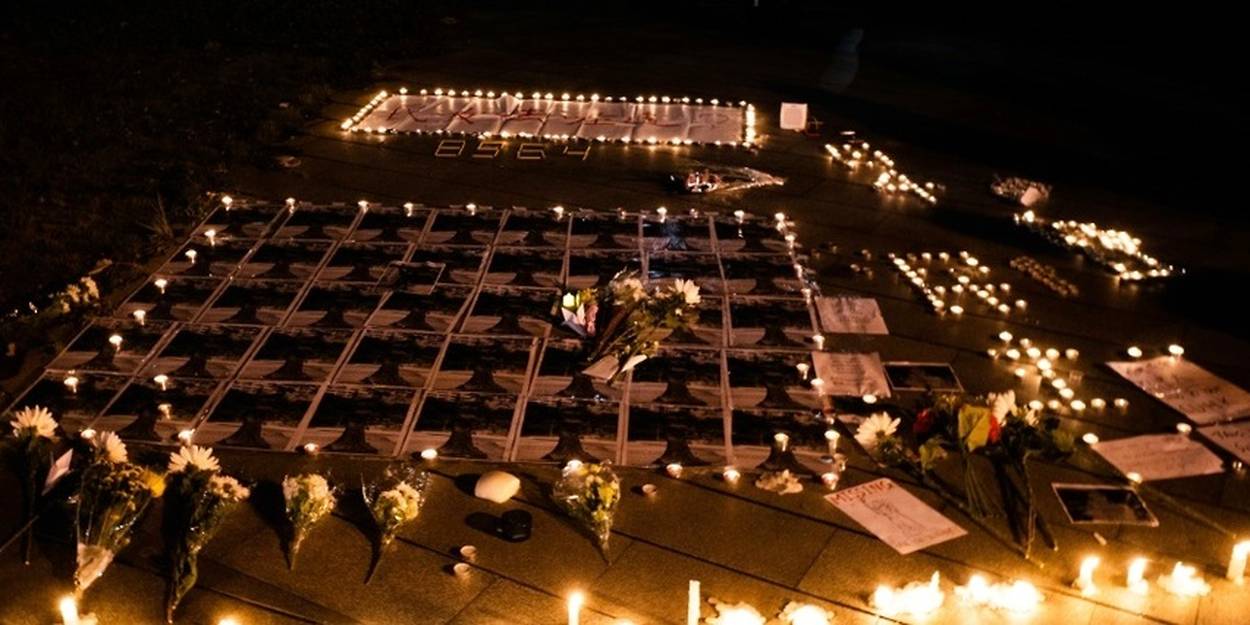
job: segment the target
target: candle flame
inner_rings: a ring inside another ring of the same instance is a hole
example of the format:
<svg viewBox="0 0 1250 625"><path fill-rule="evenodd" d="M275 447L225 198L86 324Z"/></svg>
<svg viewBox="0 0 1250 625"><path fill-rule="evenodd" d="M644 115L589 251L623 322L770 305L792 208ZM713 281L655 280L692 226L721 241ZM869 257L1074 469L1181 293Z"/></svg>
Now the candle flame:
<svg viewBox="0 0 1250 625"><path fill-rule="evenodd" d="M936 611L944 602L945 594L940 588L940 577L938 571L934 573L928 582L912 582L900 589L885 585L878 586L871 599L872 606L884 616L891 617L904 613L919 617Z"/></svg>

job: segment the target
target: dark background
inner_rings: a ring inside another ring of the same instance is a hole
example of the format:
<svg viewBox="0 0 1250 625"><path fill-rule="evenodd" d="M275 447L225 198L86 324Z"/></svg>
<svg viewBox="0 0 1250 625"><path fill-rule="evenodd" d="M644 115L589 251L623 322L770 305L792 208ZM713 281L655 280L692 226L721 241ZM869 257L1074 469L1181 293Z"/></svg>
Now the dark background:
<svg viewBox="0 0 1250 625"><path fill-rule="evenodd" d="M548 75L610 85L610 76L596 77L593 59L559 53L594 46L647 63L647 49L688 49L695 62L707 49L732 47L743 60L756 50L792 52L802 71L777 78L768 66L741 68L746 80L787 93L836 113L862 129L961 158L1001 164L1001 171L1065 185L1095 186L1144 199L1153 209L1214 215L1240 230L1245 227L1238 154L1246 120L1233 96L1242 80L1239 19L1187 5L1156 13L1138 8L1092 13L1088 7L1041 6L946 10L820 2L715 2L549 3L517 9L511 2L226 1L205 2L45 3L6 6L0 16L0 165L0 309L8 313L59 289L106 257L117 264L101 277L105 286L125 280L134 264L170 244L176 231L199 215L204 194L234 166L274 167L279 145L319 112L335 89L368 86L391 63L467 47L513 47L548 60ZM853 29L863 29L852 81L837 94L821 87L821 77L846 68L836 51ZM1210 269L1239 276L1242 268L1222 266L1213 240ZM661 66L653 88L672 88Z"/></svg>

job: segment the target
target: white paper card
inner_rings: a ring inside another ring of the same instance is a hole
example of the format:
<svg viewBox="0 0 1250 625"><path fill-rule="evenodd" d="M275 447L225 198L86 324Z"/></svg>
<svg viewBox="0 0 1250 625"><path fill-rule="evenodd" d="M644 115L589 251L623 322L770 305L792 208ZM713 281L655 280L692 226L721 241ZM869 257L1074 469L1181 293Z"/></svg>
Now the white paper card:
<svg viewBox="0 0 1250 625"><path fill-rule="evenodd" d="M882 478L877 480L829 494L825 498L836 507L901 554L906 554L965 535L967 531L888 478Z"/></svg>
<svg viewBox="0 0 1250 625"><path fill-rule="evenodd" d="M1022 205L1026 207L1030 207L1043 198L1043 194L1034 186L1029 186L1019 200Z"/></svg>
<svg viewBox="0 0 1250 625"><path fill-rule="evenodd" d="M1146 481L1161 480L1221 473L1223 468L1220 458L1200 443L1183 434L1159 434L1132 437L1097 443L1091 447L1122 473L1136 472Z"/></svg>
<svg viewBox="0 0 1250 625"><path fill-rule="evenodd" d="M1250 463L1250 420L1236 423L1203 427L1198 430L1207 439L1226 450L1244 463Z"/></svg>
<svg viewBox="0 0 1250 625"><path fill-rule="evenodd" d="M878 353L847 353L811 352L816 374L823 382L820 393L826 395L856 397L868 394L873 394L879 397L890 397L890 391L883 367Z"/></svg>
<svg viewBox="0 0 1250 625"><path fill-rule="evenodd" d="M1107 363L1110 368L1143 390L1199 424L1210 424L1250 416L1250 393L1218 377L1186 359L1167 356L1161 356L1150 360Z"/></svg>
<svg viewBox="0 0 1250 625"><path fill-rule="evenodd" d="M887 335L888 330L878 304L874 298L850 297L817 297L816 303L821 325L825 332L847 334L868 334Z"/></svg>
<svg viewBox="0 0 1250 625"><path fill-rule="evenodd" d="M807 125L807 103L790 103L782 102L780 112L780 127L784 130L792 130L801 131L806 129Z"/></svg>

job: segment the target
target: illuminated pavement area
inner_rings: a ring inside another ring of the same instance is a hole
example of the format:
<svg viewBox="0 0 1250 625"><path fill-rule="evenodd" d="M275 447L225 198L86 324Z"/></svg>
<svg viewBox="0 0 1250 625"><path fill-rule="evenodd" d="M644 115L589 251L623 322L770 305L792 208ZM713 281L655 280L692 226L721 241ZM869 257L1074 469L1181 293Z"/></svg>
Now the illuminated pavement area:
<svg viewBox="0 0 1250 625"><path fill-rule="evenodd" d="M1238 624L1250 615L1250 590L1221 579L1232 541L1155 503L1160 528L1097 526L1108 545L1100 546L1091 530L1067 525L1048 483L1093 481L1081 466L1039 466L1033 481L1061 550L1039 552L1042 568L1027 563L924 490L913 490L969 530L970 535L903 557L821 499L825 491L809 482L802 494L784 497L699 474L675 480L649 470L620 470L628 489L618 515L608 564L548 501L543 491L556 474L551 467L513 466L525 482L522 496L502 507L467 494L484 465L440 461L426 510L402 535L371 585L362 585L371 550L357 510L347 505L305 544L297 572L287 573L273 521L252 509L234 515L202 556L200 583L184 602L179 622L208 623L229 615L244 623L563 623L565 595L577 588L588 594L584 623L684 623L687 579L701 579L705 596L750 603L772 616L789 600L814 601L832 610L841 624L892 622L873 613L866 600L878 583L902 584L942 573L948 603L928 623L1019 622L1094 625L1126 623ZM1120 358L1129 343L1156 349L1174 342L1185 345L1186 356L1235 384L1250 388L1246 341L1191 322L1162 289L1151 285L1117 287L1104 271L1011 225L1013 208L988 194L993 166L867 134L864 138L894 155L903 171L947 186L938 207L883 197L830 161L822 146L845 123L829 110L812 110L825 124L825 138L802 137L776 129L777 104L798 97L765 78L761 69L727 78L695 71L707 66L734 67L736 52L727 47L691 58L671 51L651 59L666 68L660 79L624 58L587 59L582 71L556 72L534 59L470 50L403 66L383 86L560 90L572 75L585 91L655 89L657 93L729 95L757 104L765 146L757 154L739 149L596 146L584 160L563 156L551 145L544 161L517 161L515 141L494 159L472 159L473 139L458 158L434 158L437 138L352 136L336 126L374 94L374 90L339 94L319 121L293 143L303 164L289 171L233 171L231 192L266 198L440 203L646 209L663 204L674 214L693 208L730 212L738 207L763 216L782 210L793 218L825 294L862 294L878 299L891 335L830 337L831 350L879 351L884 361L949 362L972 393L1020 387L1008 367L985 356L1003 330L1044 344L1079 350L1083 395L1129 399L1128 411L1088 412L1064 427L1109 438L1172 431L1179 416L1098 364ZM1182 267L1201 261L1245 266L1246 232L1224 232L1216 219L1176 213L1097 189L1065 186L1040 214L1123 226L1143 238L1147 252ZM958 320L936 317L889 266L887 252L970 251L1030 304L1008 316L967 312ZM149 515L144 532L88 594L85 605L107 624L159 622L162 596L157 515ZM52 541L50 526L29 569L7 553L0 561L0 624L49 623L56 598L70 589L72 545ZM1231 473L1157 484L1180 501L1244 535L1250 531L1250 477ZM784 187L705 197L667 195L660 180L693 161L754 167L788 179ZM1023 618L960 605L950 588L975 572L1033 581L1047 598L1036 614ZM223 451L226 467L247 478L279 480L284 473L312 466L327 468L349 486L381 462ZM1179 560L1198 564L1214 590L1203 599L1179 599L1154 586L1148 598L1132 595L1122 586L1126 562L1139 555L1151 558L1150 580ZM1061 299L1006 266L1010 259L1026 254L1055 267L1082 290L1079 298ZM522 544L506 543L489 532L490 521L510 507L534 513L534 537ZM1082 556L1100 554L1099 594L1087 599L1070 587ZM751 51L754 66L795 82L806 59L769 59ZM883 473L854 452L843 487L873 480ZM462 578L449 572L463 543L479 547L474 569ZM1214 261L1203 256L1213 236L1234 252ZM0 522L0 537L9 535L17 514L11 506ZM634 490L645 481L659 485L652 498ZM7 471L1 484L10 493L18 486ZM852 263L872 267L871 276L849 269Z"/></svg>

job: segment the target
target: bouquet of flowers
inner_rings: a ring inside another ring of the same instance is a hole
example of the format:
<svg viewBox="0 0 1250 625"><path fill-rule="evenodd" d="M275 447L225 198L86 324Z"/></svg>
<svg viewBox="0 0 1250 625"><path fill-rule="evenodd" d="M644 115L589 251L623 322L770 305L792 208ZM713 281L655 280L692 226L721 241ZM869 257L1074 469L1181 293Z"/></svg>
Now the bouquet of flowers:
<svg viewBox="0 0 1250 625"><path fill-rule="evenodd" d="M285 503L285 510L291 533L288 548L288 566L293 571L300 546L311 530L332 512L336 504L336 491L321 474L306 473L295 476L286 476L282 483L282 490Z"/></svg>
<svg viewBox="0 0 1250 625"><path fill-rule="evenodd" d="M83 472L76 516L77 564L74 579L76 594L80 596L103 574L118 552L128 544L132 531L153 498L159 498L165 490L165 481L162 475L129 462L126 447L114 433L100 433L95 439L93 455Z"/></svg>
<svg viewBox="0 0 1250 625"><path fill-rule="evenodd" d="M583 373L611 382L656 352L663 337L680 330L688 330L698 319L697 307L701 301L698 285L689 280L677 279L668 288L658 287L648 292L635 271L617 273L606 288L609 295L612 314L590 358L592 364ZM597 294L591 290L591 297L597 298Z"/></svg>
<svg viewBox="0 0 1250 625"><path fill-rule="evenodd" d="M880 463L904 469L979 520L1006 513L1016 543L1026 558L1030 556L1034 539L1039 533L1051 548L1055 548L1054 540L1036 508L1029 478L1029 461L1035 458L1061 458L1075 449L1071 435L1058 428L1059 420L1016 406L1014 391L978 397L939 396L927 407L916 413L908 428L902 428L902 418L892 418L884 413L874 414L858 426L855 438L859 445ZM935 473L944 459L958 457L964 481L962 497L957 496ZM977 466L987 464L992 468L992 480L987 478Z"/></svg>
<svg viewBox="0 0 1250 625"><path fill-rule="evenodd" d="M391 544L402 526L416 519L422 510L429 484L429 474L405 464L389 467L381 480L362 487L364 500L376 525L378 534L373 561L366 578L366 584L373 578L384 550Z"/></svg>
<svg viewBox="0 0 1250 625"><path fill-rule="evenodd" d="M594 289L583 289L579 291L567 293L561 298L560 311L564 325L569 328L583 338L593 337L596 333L596 327L595 323L599 308Z"/></svg>
<svg viewBox="0 0 1250 625"><path fill-rule="evenodd" d="M557 504L568 514L587 528L594 537L601 552L606 560L610 532L620 495L620 481L608 463L570 463L564 469L561 477L554 486L553 497Z"/></svg>
<svg viewBox="0 0 1250 625"><path fill-rule="evenodd" d="M33 533L27 530L34 521L38 502L42 492L42 486L52 463L52 453L56 438L57 423L49 410L38 406L24 408L13 413L10 423L13 431L14 447L12 459L18 473L22 478L23 502L23 538L23 556L25 564L29 564Z"/></svg>
<svg viewBox="0 0 1250 625"><path fill-rule="evenodd" d="M232 477L221 474L219 462L213 455L211 449L192 445L181 447L177 452L171 453L168 468L170 486L173 490L166 507L164 528L170 556L170 576L166 598L166 621L172 624L174 612L181 600L194 585L198 575L198 555L211 539L229 512L240 502L250 497L249 490Z"/></svg>

